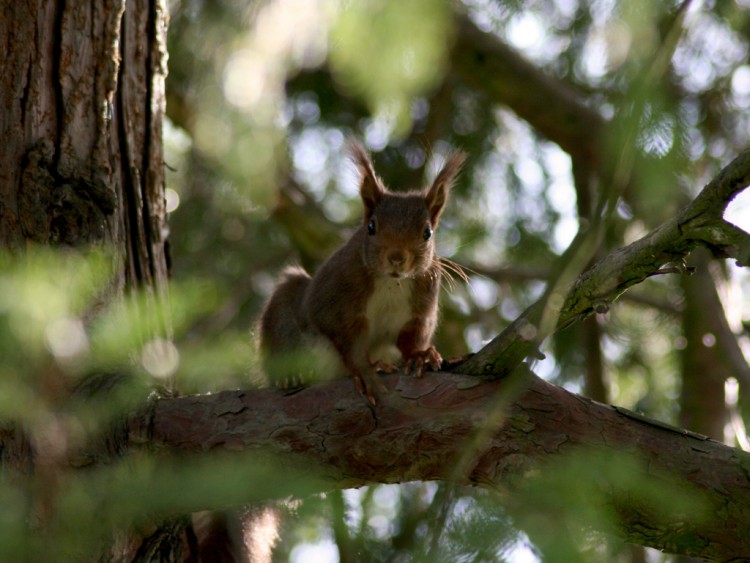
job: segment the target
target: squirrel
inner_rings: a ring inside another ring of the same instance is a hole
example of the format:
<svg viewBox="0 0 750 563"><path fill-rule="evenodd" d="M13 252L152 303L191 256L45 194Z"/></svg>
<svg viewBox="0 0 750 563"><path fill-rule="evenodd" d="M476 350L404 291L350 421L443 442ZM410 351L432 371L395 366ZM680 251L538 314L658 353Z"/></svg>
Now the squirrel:
<svg viewBox="0 0 750 563"><path fill-rule="evenodd" d="M360 193L364 208L363 221L347 242L331 255L312 277L301 267L293 266L285 269L261 315L259 323L259 342L264 371L280 388L307 383L311 377L351 375L358 391L376 405L372 383L382 392L388 391L375 372L392 373L400 358L408 371L421 378L426 368L439 370L443 359L431 342L438 320L438 300L441 277L447 266L435 253L435 233L449 193L466 158L463 152L455 152L450 155L430 186L424 190L401 193L390 191L378 176L365 149L357 141L350 141L349 150L360 175Z"/></svg>

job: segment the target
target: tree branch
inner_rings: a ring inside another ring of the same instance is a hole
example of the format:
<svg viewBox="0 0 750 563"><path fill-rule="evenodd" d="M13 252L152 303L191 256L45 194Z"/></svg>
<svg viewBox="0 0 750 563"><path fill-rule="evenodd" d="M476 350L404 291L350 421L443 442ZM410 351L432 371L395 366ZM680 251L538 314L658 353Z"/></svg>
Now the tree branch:
<svg viewBox="0 0 750 563"><path fill-rule="evenodd" d="M596 169L600 162L601 141L606 122L599 114L581 101L583 96L568 83L550 76L543 72L493 35L482 31L464 15L457 15L457 37L452 56L452 69L464 80L473 87L489 95L494 101L509 106L514 112L547 138L556 143L577 161L587 163L589 168Z"/></svg>
<svg viewBox="0 0 750 563"><path fill-rule="evenodd" d="M567 461L595 452L603 460L625 451L632 455L631 471L648 486L663 488L667 480L701 504L702 510L688 515L676 507L670 512L661 511L605 471L590 486L603 494L602 503L613 508L619 521L618 533L627 541L682 554L717 560L750 559L750 455L706 438L653 421L626 410L603 405L568 392L526 372L516 382L523 382L523 390L511 404L502 399L515 394L510 379L487 381L464 375L436 373L420 379L396 374L382 378L390 391L374 409L362 400L347 377L287 395L277 390L229 391L211 395L158 400L148 412L129 419L129 445L177 453L255 451L285 456L290 466L316 468L316 481L330 488L356 487L375 482L384 483L440 479L513 493L525 492L538 476L555 475ZM521 493L526 510L535 510ZM510 495L509 509L519 506Z"/></svg>
<svg viewBox="0 0 750 563"><path fill-rule="evenodd" d="M750 150L745 150L704 187L700 194L676 216L639 240L610 254L595 264L578 278L564 295L552 296L548 299L564 300L555 330L563 328L596 312L603 312L627 289L662 271L662 266L669 263L681 265L685 257L699 244L717 253L735 258L738 266L750 266L750 235L724 220L723 214L730 201L750 184ZM538 329L542 313L546 303L546 299L533 305L484 348L457 368L462 373L495 376L508 374L522 361L532 353L547 334L540 334Z"/></svg>

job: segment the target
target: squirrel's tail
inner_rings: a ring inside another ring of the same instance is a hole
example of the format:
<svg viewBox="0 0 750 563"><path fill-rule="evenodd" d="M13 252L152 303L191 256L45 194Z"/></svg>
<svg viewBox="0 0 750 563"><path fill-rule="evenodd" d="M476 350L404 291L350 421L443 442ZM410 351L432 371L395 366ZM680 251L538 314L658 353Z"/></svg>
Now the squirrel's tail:
<svg viewBox="0 0 750 563"><path fill-rule="evenodd" d="M298 384L295 378L299 371L294 364L304 344L306 320L302 313L302 304L306 290L312 278L304 269L298 266L290 266L283 271L271 297L265 307L258 324L258 343L264 372L269 381L277 386L286 388Z"/></svg>

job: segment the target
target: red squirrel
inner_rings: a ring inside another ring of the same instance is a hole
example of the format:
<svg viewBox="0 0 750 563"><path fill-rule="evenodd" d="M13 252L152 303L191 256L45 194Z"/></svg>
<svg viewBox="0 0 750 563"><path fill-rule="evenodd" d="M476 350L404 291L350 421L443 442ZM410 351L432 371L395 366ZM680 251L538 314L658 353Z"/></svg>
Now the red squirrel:
<svg viewBox="0 0 750 563"><path fill-rule="evenodd" d="M423 190L400 193L389 191L375 172L369 156L359 143L351 141L351 155L360 175L360 193L364 206L363 222L350 239L324 262L313 277L300 267L288 267L284 272L262 314L259 322L260 348L267 376L282 387L308 381L311 377L351 375L359 392L365 395L372 404L376 402L371 383L386 391L375 371L393 372L399 359L420 378L427 367L438 371L443 359L431 342L438 320L438 297L444 265L436 255L434 234L451 188L465 159L461 151L450 155L430 187Z"/></svg>

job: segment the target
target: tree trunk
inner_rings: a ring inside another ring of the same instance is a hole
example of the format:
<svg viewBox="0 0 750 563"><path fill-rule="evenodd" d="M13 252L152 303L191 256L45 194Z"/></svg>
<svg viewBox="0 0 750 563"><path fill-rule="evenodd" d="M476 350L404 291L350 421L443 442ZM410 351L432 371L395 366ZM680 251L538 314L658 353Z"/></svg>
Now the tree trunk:
<svg viewBox="0 0 750 563"><path fill-rule="evenodd" d="M67 2L63 0L1 0L0 39L4 51L0 60L0 195L0 246L18 254L33 245L77 248L104 247L112 252L115 273L110 290L102 299L113 299L135 289L144 292L142 316L150 319L164 309L156 306L166 295L169 269L162 146L162 123L165 99L167 9L162 0L93 0L89 2ZM54 483L61 465L46 473L40 466L43 457L32 436L22 435L18 427L4 425L0 440L3 469L20 469L30 476L31 490L48 477ZM175 553L182 544L184 525L172 523L144 536L123 535L105 558L132 559L156 553ZM168 334L168 319L157 318L155 334L143 334L144 340Z"/></svg>
<svg viewBox="0 0 750 563"><path fill-rule="evenodd" d="M694 254L690 263L696 270L694 275L683 277L681 282L685 298L685 304L682 324L685 346L681 353L682 385L680 397L680 425L720 441L724 440L724 428L728 420L724 394L725 381L734 374L732 367L727 361L728 356L720 345L719 319L725 316L715 285L720 281L714 279L710 270L710 256L706 250Z"/></svg>
<svg viewBox="0 0 750 563"><path fill-rule="evenodd" d="M158 0L67 2L60 0L3 0L0 41L6 46L0 64L3 80L0 89L0 214L0 245L17 250L32 242L45 245L70 245L105 244L113 248L121 265L116 294L127 288L143 288L155 294L165 291L168 272L162 143L166 65L166 7Z"/></svg>

